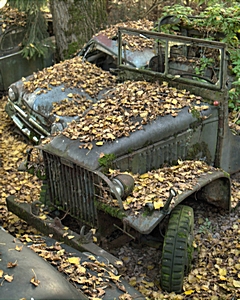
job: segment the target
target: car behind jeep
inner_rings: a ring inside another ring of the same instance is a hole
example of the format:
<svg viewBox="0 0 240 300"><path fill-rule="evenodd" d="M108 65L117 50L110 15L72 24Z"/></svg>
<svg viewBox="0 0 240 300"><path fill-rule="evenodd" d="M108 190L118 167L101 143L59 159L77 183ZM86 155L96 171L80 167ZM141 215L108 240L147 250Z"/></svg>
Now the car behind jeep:
<svg viewBox="0 0 240 300"><path fill-rule="evenodd" d="M26 34L25 19L24 14L17 11L13 10L7 7L1 9L2 14L3 18L0 18L0 91L5 91L8 89L9 85L24 77L28 76L34 72L40 70L53 64L54 58L54 54L52 46L53 44L53 37L49 37L43 40L42 42L46 50L46 55L29 59L23 57L21 50L22 50L22 42Z"/></svg>
<svg viewBox="0 0 240 300"><path fill-rule="evenodd" d="M107 71L115 71L117 64L118 48L116 40L112 39L112 35L117 31L117 25L110 29L100 33L92 39L86 45L75 57L55 65L51 68L36 73L32 76L14 83L9 87L8 94L8 103L6 106L6 111L22 134L35 143L40 143L42 138L46 137L58 131L62 131L73 119L78 119L81 114L91 101L97 101L101 96L102 90L114 84L114 75ZM141 50L132 49L126 50L127 58L126 62L134 66L141 67L147 66L149 61L154 55L154 50L148 47L144 49L141 46ZM145 28L152 28L152 22L146 20L140 23ZM93 64L92 65L84 63L85 59ZM67 80L68 82L67 88L63 88ZM75 95L79 95L75 100ZM133 21L129 24L135 24ZM46 94L46 86L48 91Z"/></svg>

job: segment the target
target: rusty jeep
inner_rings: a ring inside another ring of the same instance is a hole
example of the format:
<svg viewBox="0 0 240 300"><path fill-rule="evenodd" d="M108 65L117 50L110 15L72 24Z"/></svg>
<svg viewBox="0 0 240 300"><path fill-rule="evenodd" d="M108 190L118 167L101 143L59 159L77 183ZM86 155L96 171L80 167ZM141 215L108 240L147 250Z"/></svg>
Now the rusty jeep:
<svg viewBox="0 0 240 300"><path fill-rule="evenodd" d="M75 120L60 133L49 138L37 147L42 160L35 164L30 153L26 162L26 169L43 179L42 201L47 208L62 210L91 228L95 228L105 237L117 228L131 239L139 239L143 236L162 238L164 235L159 271L162 290L182 292L183 280L190 267L193 253L193 239L194 213L193 208L186 204L186 200L193 198L197 201L205 201L224 210L231 210L231 191L229 175L240 170L240 162L238 154L240 138L233 135L228 126L228 93L227 82L231 75L227 67L229 61L225 43L184 36L179 36L127 28L119 28L117 44L118 48L116 73L120 82L103 93L101 98L86 110L79 120ZM153 55L144 65L138 66L128 56L128 50L135 46L140 51L147 45L151 47ZM206 67L203 75L199 76L195 71L201 57L210 53L214 56L213 64ZM16 202L8 199L8 208L19 215ZM134 43L129 42L129 37L135 37ZM85 247L83 241L80 246Z"/></svg>

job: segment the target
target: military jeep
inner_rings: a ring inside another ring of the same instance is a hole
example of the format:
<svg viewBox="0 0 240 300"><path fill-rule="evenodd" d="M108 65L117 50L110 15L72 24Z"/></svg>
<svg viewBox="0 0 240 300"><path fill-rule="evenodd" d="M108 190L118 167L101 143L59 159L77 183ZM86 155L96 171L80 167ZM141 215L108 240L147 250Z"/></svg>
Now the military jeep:
<svg viewBox="0 0 240 300"><path fill-rule="evenodd" d="M28 160L28 170L40 175L44 180L45 204L62 210L91 227L97 228L103 236L117 228L133 239L153 235L161 238L160 230L164 236L160 266L161 285L164 290L178 292L182 291L183 279L190 267L193 251L194 210L183 201L193 197L198 201L206 201L225 210L231 210L230 173L237 172L240 168L238 153L240 138L232 134L228 126L228 93L226 83L230 75L227 71L228 57L225 43L182 36L177 36L119 27L118 36L118 66L115 71L121 82L103 94L101 99L92 105L78 120L73 122L59 134L50 138L38 146L43 159L43 165L37 165ZM137 45L129 42L129 35L142 39L142 47L146 43L151 44L155 53L146 66L139 68L125 60L126 48ZM208 66L202 76L196 74L195 69L200 57L210 53L214 56L214 65ZM111 227L106 221L111 218Z"/></svg>

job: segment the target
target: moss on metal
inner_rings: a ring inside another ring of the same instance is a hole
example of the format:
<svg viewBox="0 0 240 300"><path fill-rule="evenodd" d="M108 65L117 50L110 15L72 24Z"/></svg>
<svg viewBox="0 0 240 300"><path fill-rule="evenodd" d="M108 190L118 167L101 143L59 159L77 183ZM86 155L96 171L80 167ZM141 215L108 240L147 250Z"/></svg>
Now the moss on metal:
<svg viewBox="0 0 240 300"><path fill-rule="evenodd" d="M101 168L101 171L104 173L108 173L109 168L112 168L114 159L115 159L115 155L113 154L104 154L104 156L100 158L99 159L98 161Z"/></svg>
<svg viewBox="0 0 240 300"><path fill-rule="evenodd" d="M191 146L188 151L186 159L188 160L192 160L201 158L205 158L205 160L207 163L211 163L212 159L211 154L208 148L208 145L204 142L200 142L202 143L197 143Z"/></svg>
<svg viewBox="0 0 240 300"><path fill-rule="evenodd" d="M103 211L107 213L113 217L120 219L122 219L127 216L126 215L120 208L109 206L111 205L106 204L96 201L95 204L98 209Z"/></svg>

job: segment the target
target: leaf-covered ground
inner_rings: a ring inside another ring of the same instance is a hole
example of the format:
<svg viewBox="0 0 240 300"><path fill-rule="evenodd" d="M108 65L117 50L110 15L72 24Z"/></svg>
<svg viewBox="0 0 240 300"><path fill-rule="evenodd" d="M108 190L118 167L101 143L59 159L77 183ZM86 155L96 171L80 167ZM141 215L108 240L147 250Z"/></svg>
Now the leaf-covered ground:
<svg viewBox="0 0 240 300"><path fill-rule="evenodd" d="M204 203L199 204L196 201L192 203L195 208L195 238L194 242L195 252L192 269L190 273L186 278L184 284L184 292L179 295L162 292L159 285L158 270L159 266L160 250L155 248L156 244L149 245L149 242L140 244L128 244L113 250L115 255L122 259L124 266L121 271L122 277L127 279L134 287L138 289L145 295L147 299L209 299L213 300L228 299L240 299L240 219L239 215L240 211L239 206L230 213L224 212L210 206ZM6 205L6 197L9 195L15 195L19 200L30 202L37 200L41 183L36 177L24 173L18 172L17 168L19 164L23 160L26 151L29 147L24 140L14 133L12 124L4 111L4 107L7 99L3 98L0 104L0 179L0 219L1 225L11 233L25 241L33 239L33 235L37 233L35 229L31 227L7 210ZM236 204L240 198L239 186L240 188L238 174L232 177L232 196ZM50 262L51 255L44 252ZM43 253L44 249L36 251ZM110 245L106 242L105 248ZM54 254L52 262L54 262Z"/></svg>

